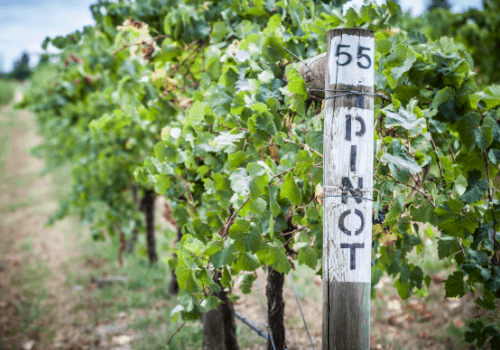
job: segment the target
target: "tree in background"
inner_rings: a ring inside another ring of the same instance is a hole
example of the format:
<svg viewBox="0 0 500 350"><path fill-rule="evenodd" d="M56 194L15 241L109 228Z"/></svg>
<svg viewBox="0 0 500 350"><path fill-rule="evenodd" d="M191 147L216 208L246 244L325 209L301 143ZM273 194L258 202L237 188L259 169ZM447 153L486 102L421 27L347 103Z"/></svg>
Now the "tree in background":
<svg viewBox="0 0 500 350"><path fill-rule="evenodd" d="M38 63L38 66L42 65L47 64L50 62L50 55L46 53L45 53L43 54L42 54Z"/></svg>
<svg viewBox="0 0 500 350"><path fill-rule="evenodd" d="M14 67L11 73L11 78L18 80L24 80L30 77L31 73L31 69L29 65L29 57L28 53L24 52L20 58L14 63Z"/></svg>
<svg viewBox="0 0 500 350"><path fill-rule="evenodd" d="M448 0L431 0L428 6L427 10L430 11L431 11L438 8L450 10L451 8L451 6Z"/></svg>

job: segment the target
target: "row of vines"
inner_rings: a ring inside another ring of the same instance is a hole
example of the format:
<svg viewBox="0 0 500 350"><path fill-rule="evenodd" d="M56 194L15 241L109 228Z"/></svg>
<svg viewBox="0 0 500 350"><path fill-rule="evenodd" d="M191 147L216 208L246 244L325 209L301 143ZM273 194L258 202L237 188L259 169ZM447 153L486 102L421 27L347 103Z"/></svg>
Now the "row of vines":
<svg viewBox="0 0 500 350"><path fill-rule="evenodd" d="M435 241L440 259L450 259L456 267L445 283L446 297L461 297L471 293L479 314L470 323L465 339L481 347L486 343L500 347L497 309L500 296L499 236L500 203L497 197L500 156L500 85L486 85L499 80L488 67L474 66L478 56L489 59L464 38L436 37L436 33L451 34L446 27L426 33L427 20L459 26L460 17L439 9L421 18L411 19L391 0L385 5L366 4L360 9L350 8L342 15L342 1L249 0L175 0L115 1L100 0L91 7L96 24L69 35L45 40L44 49L50 44L61 50L57 61L38 68L56 70L50 80L34 84L20 105L35 112L43 141L34 151L45 158L48 171L67 163L71 165L72 188L53 220L76 213L90 226L94 239L111 237L120 243L119 255L132 248L138 234L145 232L150 263L158 261L154 237L154 202L158 195L168 199L167 216L178 232L178 242L170 248L168 263L175 273L171 290L178 293L179 306L174 309L173 319L196 320L217 308L231 312L232 288L237 281L243 294L252 290L258 268L268 269L268 295L295 265L306 265L321 275L323 212L323 93L310 91L297 68L297 62L326 52L326 30L345 26L375 29L375 158L373 204L372 289L383 275L391 276L401 297L426 296L430 280L419 265L408 260L409 252L427 249L421 238L423 234ZM283 315L270 306L269 315L277 350L284 347ZM227 349L238 348L234 336L227 330ZM446 16L448 23L430 16Z"/></svg>

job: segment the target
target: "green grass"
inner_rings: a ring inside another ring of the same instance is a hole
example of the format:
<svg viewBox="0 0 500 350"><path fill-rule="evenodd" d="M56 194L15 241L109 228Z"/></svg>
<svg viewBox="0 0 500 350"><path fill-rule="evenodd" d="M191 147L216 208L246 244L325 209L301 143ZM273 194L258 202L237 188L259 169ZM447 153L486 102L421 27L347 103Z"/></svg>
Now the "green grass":
<svg viewBox="0 0 500 350"><path fill-rule="evenodd" d="M92 279L104 276L126 276L126 282L116 282L109 286L97 288L90 292L82 291L82 293L90 293L90 305L94 307L93 320L101 324L108 323L112 324L116 322L116 317L121 311L131 316L126 327L135 334L140 334L140 337L132 341L132 349L137 350L155 350L165 346L170 337L182 324L181 319L174 323L171 316L171 311L177 304L177 297L169 295L168 290L171 275L167 265L161 262L150 268L146 255L141 254L141 240L138 240L137 253L132 255L124 255L124 267L120 269L117 259L117 243L110 240L103 242L92 242L89 235L82 237L82 245L84 253L80 260L82 264L95 266L83 274L79 271L69 274L65 284L71 289L78 285L88 286ZM174 337L168 348L173 350L196 349L201 349L203 327L200 321L189 321ZM257 343L266 343L246 326L237 321L237 335L241 348ZM157 234L157 245L170 241L170 232L166 236ZM73 312L89 308L89 301L83 301L76 305ZM63 267L65 271L70 271L70 265Z"/></svg>
<svg viewBox="0 0 500 350"><path fill-rule="evenodd" d="M172 339L168 347L166 345L172 334L183 324L179 321L175 324L168 324L166 328L160 329L159 328L154 332L132 342L132 346L134 350L157 350L161 349L180 350L201 349L202 339L202 326L198 323L187 323Z"/></svg>
<svg viewBox="0 0 500 350"><path fill-rule="evenodd" d="M32 241L29 239L25 240L21 245L21 249L24 251L31 251L32 249Z"/></svg>
<svg viewBox="0 0 500 350"><path fill-rule="evenodd" d="M5 132L1 132L0 130L0 169L2 168L3 158L4 158L8 148L9 140L9 134Z"/></svg>
<svg viewBox="0 0 500 350"><path fill-rule="evenodd" d="M49 268L43 262L37 261L36 263L30 262L27 259L20 264L25 264L27 267L22 274L13 275L10 282L13 287L17 287L21 290L19 301L16 306L16 312L17 320L13 323L15 332L22 333L29 337L42 332L49 337L54 336L57 330L54 325L53 318L54 312L57 306L50 298L50 293L44 286L44 279L46 279L50 272Z"/></svg>
<svg viewBox="0 0 500 350"><path fill-rule="evenodd" d="M1 79L0 82L0 105L4 105L10 102L14 96L15 92L15 88L13 84L9 81Z"/></svg>

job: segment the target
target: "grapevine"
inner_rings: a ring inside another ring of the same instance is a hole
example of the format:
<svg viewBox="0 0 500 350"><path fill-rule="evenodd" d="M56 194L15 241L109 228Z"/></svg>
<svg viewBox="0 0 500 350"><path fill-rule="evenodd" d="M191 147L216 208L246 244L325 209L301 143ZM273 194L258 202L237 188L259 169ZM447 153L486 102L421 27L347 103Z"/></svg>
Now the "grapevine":
<svg viewBox="0 0 500 350"><path fill-rule="evenodd" d="M29 91L22 104L35 111L44 141L36 150L46 158L50 169L70 162L74 186L57 218L75 211L92 226L96 238L122 230L129 238L134 228L145 225L130 192L134 186L166 197L171 207L171 215L182 235L168 262L176 274L180 290L173 319L195 320L220 304L219 292L231 289L238 280L242 293L249 293L260 267L285 275L297 265L306 265L320 275L323 246L323 101L321 92L310 91L298 70L301 62L326 51L326 30L340 27L361 27L375 30L375 159L373 204L372 289L384 273L392 277L401 299L414 294L425 298L431 280L417 263L410 261L409 252L428 249L422 239L430 226L436 228L438 258L451 260L456 268L445 282L446 297L462 297L470 292L478 308L477 318L470 323L465 339L481 347L488 341L493 348L500 343L500 333L495 313L500 295L500 279L498 229L500 214L497 173L500 160L499 85L477 85L470 48L447 37L429 38L422 33L409 31L399 7L393 1L383 5L367 4L358 10L351 8L342 16L338 6L318 1L184 1L151 0L138 2L100 2L92 7L96 25L85 30L46 41L62 49L57 77L42 89ZM239 296L229 293L227 297L234 302Z"/></svg>

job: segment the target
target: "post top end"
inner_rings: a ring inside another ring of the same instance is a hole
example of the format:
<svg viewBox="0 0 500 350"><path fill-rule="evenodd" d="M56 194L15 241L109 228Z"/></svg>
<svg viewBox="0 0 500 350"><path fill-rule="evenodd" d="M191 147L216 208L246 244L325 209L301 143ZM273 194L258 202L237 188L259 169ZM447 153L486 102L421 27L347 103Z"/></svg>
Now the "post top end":
<svg viewBox="0 0 500 350"><path fill-rule="evenodd" d="M373 38L374 36L374 30L362 28L339 28L335 29L327 30L327 34L331 37L336 36L346 35L350 35L364 37L368 37Z"/></svg>

